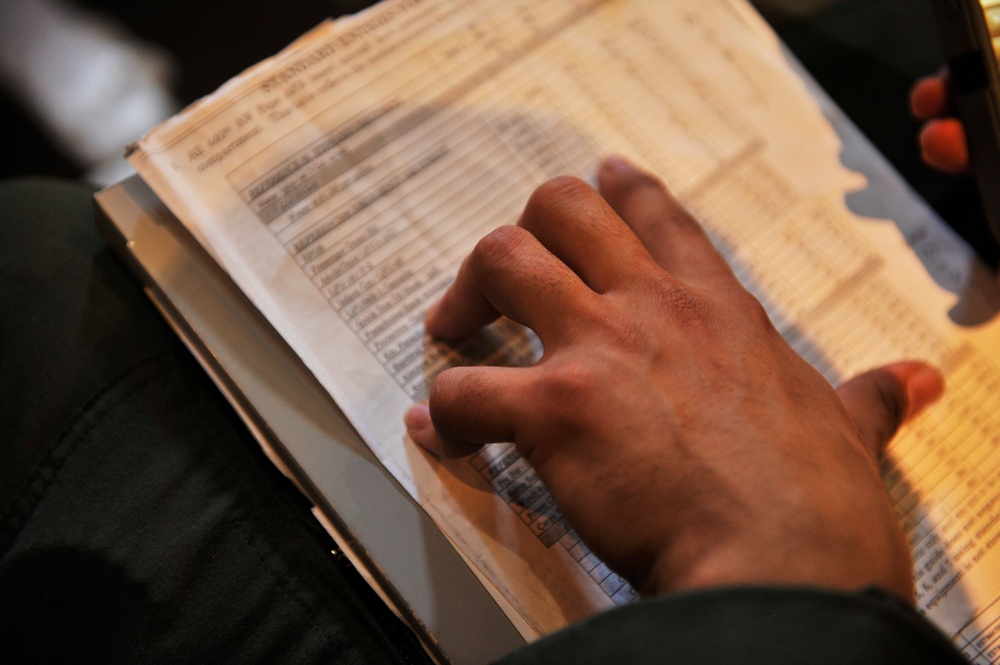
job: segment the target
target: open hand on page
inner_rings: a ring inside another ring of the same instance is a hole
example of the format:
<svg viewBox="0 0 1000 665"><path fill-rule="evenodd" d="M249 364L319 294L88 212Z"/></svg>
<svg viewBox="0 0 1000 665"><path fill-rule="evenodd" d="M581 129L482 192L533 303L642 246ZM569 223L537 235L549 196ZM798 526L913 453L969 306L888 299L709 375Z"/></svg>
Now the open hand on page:
<svg viewBox="0 0 1000 665"><path fill-rule="evenodd" d="M785 343L756 299L740 284L699 225L657 180L616 157L601 166L598 192L580 180L562 176L543 185L532 195L517 226L502 227L484 238L462 265L454 283L425 319L428 332L444 340L460 340L503 314L535 330L545 347L541 361L528 368L464 367L445 370L433 385L428 406L416 405L405 416L411 438L437 455L461 456L492 442L513 441L546 484L568 520L595 552L645 594L732 584L798 584L843 589L877 585L913 601L910 553L877 471L876 457L903 421L935 399L943 389L940 374L918 362L902 362L866 373L835 390Z"/></svg>

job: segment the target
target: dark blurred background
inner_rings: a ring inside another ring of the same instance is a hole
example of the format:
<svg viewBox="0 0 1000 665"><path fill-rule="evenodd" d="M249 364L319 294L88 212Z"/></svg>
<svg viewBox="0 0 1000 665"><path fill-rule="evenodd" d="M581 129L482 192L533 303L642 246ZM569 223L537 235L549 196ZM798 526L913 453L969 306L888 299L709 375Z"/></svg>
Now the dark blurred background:
<svg viewBox="0 0 1000 665"><path fill-rule="evenodd" d="M754 5L826 90L912 185L946 220L981 247L989 245L979 237L982 215L971 179L935 173L920 163L916 139L918 125L907 112L907 92L916 78L940 68L942 61L928 0L753 0ZM174 110L208 93L240 71L275 52L324 18L356 12L372 3L363 0L318 2L307 0L268 2L241 0L0 0L0 37L14 29L18 5L46 8L69 12L68 24L77 25L79 15L110 23L121 41L155 49L156 61L166 68L160 75ZM7 148L0 163L0 177L40 174L95 180L109 177L94 170L64 136L51 130L26 101L25 86L0 86L0 114Z"/></svg>

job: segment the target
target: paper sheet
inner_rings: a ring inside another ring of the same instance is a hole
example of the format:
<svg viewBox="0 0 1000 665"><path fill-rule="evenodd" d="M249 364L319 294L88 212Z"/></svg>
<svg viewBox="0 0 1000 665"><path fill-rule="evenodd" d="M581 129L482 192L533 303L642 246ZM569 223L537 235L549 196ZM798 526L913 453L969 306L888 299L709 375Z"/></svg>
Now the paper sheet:
<svg viewBox="0 0 1000 665"><path fill-rule="evenodd" d="M401 415L443 367L469 362L528 363L540 353L534 336L504 322L456 349L434 343L421 331L422 314L450 282L459 263L479 238L498 225L514 222L534 186L557 173L591 176L601 156L622 153L660 175L702 221L789 341L833 382L885 361L915 356L939 363L949 375L949 397L905 430L891 448L883 470L913 546L921 607L978 662L1000 662L994 637L1000 630L1000 411L998 326L985 323L1000 301L983 270L856 133L833 131L837 110L800 79L775 37L743 0L505 0L501 2L397 0L321 27L143 138L129 157L142 176L249 296L338 402L377 456L449 537L527 637L536 637L608 606L633 600L636 594L579 542L526 464L509 445L496 445L469 459L440 464L406 441Z"/></svg>

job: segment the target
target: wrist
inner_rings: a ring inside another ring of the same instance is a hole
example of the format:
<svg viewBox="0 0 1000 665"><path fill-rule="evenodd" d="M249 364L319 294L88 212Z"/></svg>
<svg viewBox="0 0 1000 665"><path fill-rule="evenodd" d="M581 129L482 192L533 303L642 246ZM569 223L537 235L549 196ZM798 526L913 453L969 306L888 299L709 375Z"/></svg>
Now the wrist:
<svg viewBox="0 0 1000 665"><path fill-rule="evenodd" d="M881 537L874 538L869 523L856 530L844 529L834 531L836 539L820 532L806 538L800 534L768 534L765 528L745 539L727 539L724 543L713 546L674 548L653 559L646 575L636 585L644 598L677 592L746 585L816 588L842 592L855 592L866 587L877 587L889 591L912 606L914 597L912 561L899 528L882 531Z"/></svg>

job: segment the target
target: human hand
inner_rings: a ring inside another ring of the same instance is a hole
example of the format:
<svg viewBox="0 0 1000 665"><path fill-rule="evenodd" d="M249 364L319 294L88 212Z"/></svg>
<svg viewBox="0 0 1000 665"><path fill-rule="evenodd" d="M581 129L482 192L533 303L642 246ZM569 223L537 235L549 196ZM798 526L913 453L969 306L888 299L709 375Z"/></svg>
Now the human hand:
<svg viewBox="0 0 1000 665"><path fill-rule="evenodd" d="M541 361L528 368L464 367L443 371L432 386L429 406L413 406L405 416L411 438L437 455L465 455L490 442L513 441L549 489L567 519L596 554L646 595L729 584L796 584L848 590L876 584L912 601L912 569L906 541L879 477L876 456L904 420L937 398L943 388L940 374L919 363L905 361L857 377L836 391L785 343L756 299L741 286L700 227L655 179L614 158L599 170L600 195L580 180L560 177L541 186L532 196L517 227L501 227L482 240L461 267L455 281L425 321L429 333L447 340L461 339L503 314L535 330L545 347Z"/></svg>
<svg viewBox="0 0 1000 665"><path fill-rule="evenodd" d="M919 120L924 121L919 137L923 161L931 166L949 173L964 173L969 171L970 165L967 141L963 125L955 116L951 101L950 80L947 74L937 74L920 79L911 90L910 97L911 113Z"/></svg>

